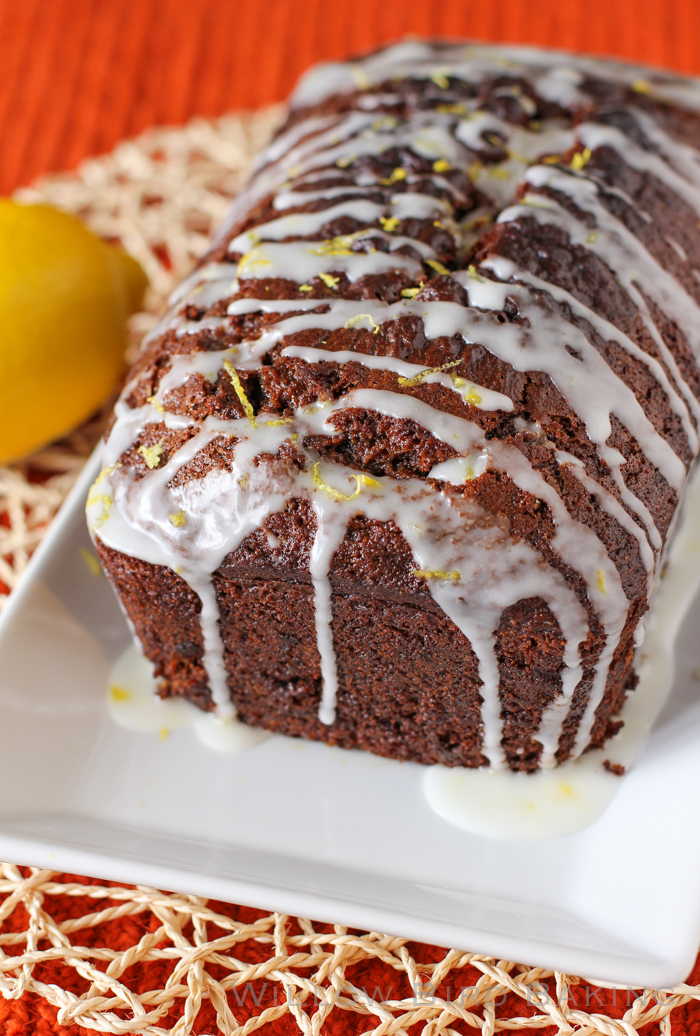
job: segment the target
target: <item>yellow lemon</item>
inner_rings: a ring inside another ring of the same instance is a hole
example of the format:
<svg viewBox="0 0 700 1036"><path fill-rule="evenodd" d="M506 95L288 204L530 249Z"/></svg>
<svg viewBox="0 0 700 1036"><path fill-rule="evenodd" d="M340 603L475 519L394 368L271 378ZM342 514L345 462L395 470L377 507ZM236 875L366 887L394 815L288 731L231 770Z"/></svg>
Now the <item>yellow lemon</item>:
<svg viewBox="0 0 700 1036"><path fill-rule="evenodd" d="M88 417L108 396L123 369L127 317L139 307L148 279L135 259L96 238L78 219L45 205L26 205L0 198L0 464L17 459L64 434Z"/></svg>

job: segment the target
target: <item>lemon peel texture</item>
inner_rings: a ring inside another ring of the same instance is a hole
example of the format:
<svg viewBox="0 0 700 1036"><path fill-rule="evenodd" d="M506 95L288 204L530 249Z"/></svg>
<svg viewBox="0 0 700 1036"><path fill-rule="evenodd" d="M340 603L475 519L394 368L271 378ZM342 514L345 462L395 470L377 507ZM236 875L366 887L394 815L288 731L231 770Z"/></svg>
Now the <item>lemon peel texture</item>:
<svg viewBox="0 0 700 1036"><path fill-rule="evenodd" d="M76 218L46 205L27 205L0 198L0 325L4 329L0 341L0 465L20 458L67 433L93 413L111 393L123 369L127 317L139 307L148 281L140 265L124 252L98 239Z"/></svg>

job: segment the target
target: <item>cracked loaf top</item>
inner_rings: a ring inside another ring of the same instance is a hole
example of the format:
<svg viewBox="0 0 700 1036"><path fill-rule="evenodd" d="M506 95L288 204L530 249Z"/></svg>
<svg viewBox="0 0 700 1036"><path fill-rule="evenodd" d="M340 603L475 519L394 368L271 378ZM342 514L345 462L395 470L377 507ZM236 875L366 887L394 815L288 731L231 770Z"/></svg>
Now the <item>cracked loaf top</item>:
<svg viewBox="0 0 700 1036"><path fill-rule="evenodd" d="M536 735L542 767L581 753L591 742L612 662L642 637L642 622L691 463L698 451L700 317L700 90L692 82L625 65L521 48L403 43L355 62L319 66L301 79L285 124L259 159L251 183L236 201L210 253L176 294L168 317L146 341L108 433L104 466L87 505L92 534L109 548L175 571L200 598L204 665L213 702L224 717L231 712L212 575L232 556L278 579L293 573L312 582L323 687L319 719L332 725L338 684L330 613L332 581L369 580L378 592L440 608L468 639L479 665L483 757L495 768L504 764L496 631L503 612L523 600L542 600L552 615L561 659L559 692L542 714ZM365 571L346 572L338 558L350 524L398 529L408 547L409 564L386 555ZM280 542L268 519L303 502L304 528Z"/></svg>

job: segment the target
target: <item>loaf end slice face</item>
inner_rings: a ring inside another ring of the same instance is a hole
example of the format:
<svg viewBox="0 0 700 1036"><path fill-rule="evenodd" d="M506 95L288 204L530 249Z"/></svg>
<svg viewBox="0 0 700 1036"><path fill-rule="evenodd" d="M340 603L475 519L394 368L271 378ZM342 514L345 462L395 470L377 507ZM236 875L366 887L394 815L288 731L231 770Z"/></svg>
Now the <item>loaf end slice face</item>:
<svg viewBox="0 0 700 1036"><path fill-rule="evenodd" d="M100 558L161 681L161 692L270 730L428 764L532 770L551 767L602 744L620 725L615 716L634 685L633 656L698 443L700 404L700 93L690 82L628 66L527 49L406 43L350 63L321 66L301 80L288 115L201 265L175 296L169 316L145 342L106 439L105 466L91 493L87 513Z"/></svg>

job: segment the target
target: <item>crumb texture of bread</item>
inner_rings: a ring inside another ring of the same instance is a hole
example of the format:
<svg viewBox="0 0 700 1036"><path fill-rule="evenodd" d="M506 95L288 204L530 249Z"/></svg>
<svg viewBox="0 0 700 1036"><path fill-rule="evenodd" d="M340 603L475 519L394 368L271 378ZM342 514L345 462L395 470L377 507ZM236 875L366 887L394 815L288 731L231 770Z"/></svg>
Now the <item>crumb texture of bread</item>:
<svg viewBox="0 0 700 1036"><path fill-rule="evenodd" d="M354 61L313 68L296 87L287 120L265 151L208 253L175 295L170 312L145 341L109 427L104 467L88 499L88 521L101 559L160 682L161 692L269 730L419 763L532 771L555 766L605 742L620 727L616 716L635 683L633 656L698 444L700 399L700 89L689 80L625 64L523 48L408 42Z"/></svg>

